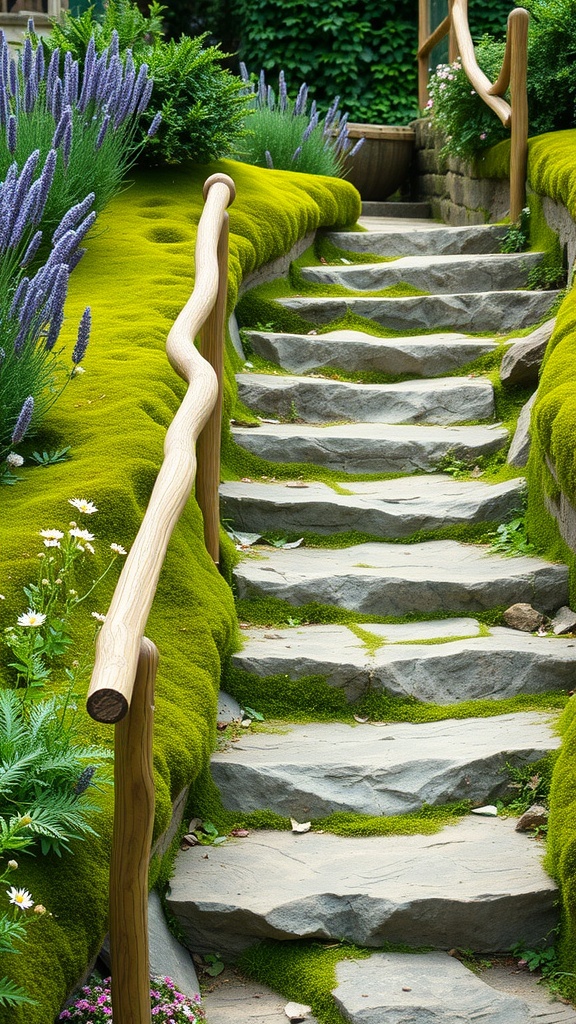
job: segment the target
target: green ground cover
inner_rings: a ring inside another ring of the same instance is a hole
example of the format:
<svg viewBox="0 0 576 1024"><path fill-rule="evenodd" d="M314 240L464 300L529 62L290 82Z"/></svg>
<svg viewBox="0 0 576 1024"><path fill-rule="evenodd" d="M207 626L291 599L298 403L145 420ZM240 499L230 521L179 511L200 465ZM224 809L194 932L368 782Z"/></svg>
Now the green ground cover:
<svg viewBox="0 0 576 1024"><path fill-rule="evenodd" d="M130 546L139 524L160 462L165 431L185 389L163 354L167 331L191 291L196 226L202 207L202 181L217 169L232 175L239 195L231 211L231 308L242 276L289 249L298 238L319 226L344 226L355 221L359 213L358 193L342 181L252 168L225 161L202 167L187 165L137 176L131 188L113 201L99 220L88 245L89 251L72 276L66 316L72 325L87 302L92 306L93 334L85 371L51 411L40 436L32 439L31 446L42 449L71 445L70 461L53 466L21 469L22 483L3 490L0 541L2 565L2 625L8 625L24 609L21 587L35 576L39 529L52 527L71 518L70 497L88 498L98 506L98 540ZM201 515L191 498L173 537L146 632L160 649L155 728L156 836L164 830L170 819L172 799L199 774L212 749L221 661L238 643L232 594L203 548ZM37 1000L36 1006L0 1010L1 1024L48 1024L98 948L105 932L107 879L111 821L111 797L101 796L103 811L94 822L100 838L74 845L74 854L63 858L22 856L18 879L51 914L38 922L21 956L3 956L0 972L9 974ZM91 610L105 610L115 580L110 578L85 613L79 632L94 636ZM225 403L228 416L234 400L232 378L234 358L228 355ZM86 718L86 735L111 742L111 731ZM7 680L8 651L1 650L0 677ZM69 345L72 326L62 337Z"/></svg>

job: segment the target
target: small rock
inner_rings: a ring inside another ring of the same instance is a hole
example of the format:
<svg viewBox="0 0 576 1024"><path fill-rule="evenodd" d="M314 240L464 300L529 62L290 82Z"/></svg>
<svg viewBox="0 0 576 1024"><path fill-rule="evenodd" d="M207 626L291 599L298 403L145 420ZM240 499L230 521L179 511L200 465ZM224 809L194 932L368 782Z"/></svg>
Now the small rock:
<svg viewBox="0 0 576 1024"><path fill-rule="evenodd" d="M504 621L511 628L527 632L534 632L544 623L544 616L529 604L525 603L518 603L509 607L503 614Z"/></svg>
<svg viewBox="0 0 576 1024"><path fill-rule="evenodd" d="M524 385L532 384L537 385L539 369L549 340L555 325L555 319L550 319L526 337L516 339L503 357L500 372L502 382L511 385Z"/></svg>
<svg viewBox="0 0 576 1024"><path fill-rule="evenodd" d="M311 1012L311 1007L304 1004L299 1004L295 1002L290 1002L284 1006L284 1012L288 1019L293 1022L306 1020L306 1019Z"/></svg>
<svg viewBox="0 0 576 1024"><path fill-rule="evenodd" d="M543 805L534 804L520 817L516 825L516 831L521 832L532 830L547 823L548 819L548 811Z"/></svg>
<svg viewBox="0 0 576 1024"><path fill-rule="evenodd" d="M572 609L567 606L562 606L556 613L552 621L552 627L554 634L559 635L576 632L576 613Z"/></svg>
<svg viewBox="0 0 576 1024"><path fill-rule="evenodd" d="M491 816L498 817L498 811L496 805L486 805L479 808L473 808L471 813L478 815L485 816Z"/></svg>

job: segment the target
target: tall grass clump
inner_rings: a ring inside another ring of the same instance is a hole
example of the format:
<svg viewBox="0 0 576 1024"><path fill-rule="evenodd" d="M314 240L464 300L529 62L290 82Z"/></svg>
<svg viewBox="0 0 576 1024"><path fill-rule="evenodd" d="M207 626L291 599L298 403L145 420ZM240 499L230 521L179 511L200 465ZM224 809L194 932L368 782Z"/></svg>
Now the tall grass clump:
<svg viewBox="0 0 576 1024"><path fill-rule="evenodd" d="M267 83L263 69L256 84L251 80L245 65L240 64L241 76L251 98L247 137L235 156L244 162L264 167L339 177L344 175L346 157L357 152L364 140L360 140L354 145L349 141L347 129L348 114L341 114L339 110L339 96L335 97L322 121L315 100L308 111L308 85L302 83L295 101L289 100L284 72L280 71L278 96Z"/></svg>

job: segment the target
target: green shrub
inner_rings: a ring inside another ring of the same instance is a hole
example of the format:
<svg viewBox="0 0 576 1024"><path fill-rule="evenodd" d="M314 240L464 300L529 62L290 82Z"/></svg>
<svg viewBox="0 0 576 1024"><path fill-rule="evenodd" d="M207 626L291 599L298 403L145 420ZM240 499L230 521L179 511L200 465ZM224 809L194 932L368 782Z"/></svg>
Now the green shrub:
<svg viewBox="0 0 576 1024"><path fill-rule="evenodd" d="M347 139L347 115L340 117L338 96L332 102L322 123L314 101L308 114L308 87L303 83L294 102L289 99L284 74L280 72L278 97L266 83L264 71L261 71L257 87L250 79L245 65L241 64L242 79L247 83L252 105L247 134L237 153L238 160L258 166L332 176L343 176L345 155L356 151L361 143L354 145Z"/></svg>
<svg viewBox="0 0 576 1024"><path fill-rule="evenodd" d="M223 55L217 46L203 47L205 35L194 38L184 36L178 41L165 42L162 37L161 14L164 8L156 2L151 4L149 17L145 17L131 0L110 0L100 21L92 7L78 19L67 12L62 25L56 25L45 44L50 52L58 47L62 53L70 51L81 63L85 58L90 38L94 39L96 52L101 54L117 32L120 54L124 62L130 50L137 70L145 63L155 83L148 109L142 119L141 138L143 143L156 114L163 113L159 129L142 154L144 160L153 163L177 163L187 159L203 163L229 153L243 132L246 99L243 94L243 82L220 65Z"/></svg>

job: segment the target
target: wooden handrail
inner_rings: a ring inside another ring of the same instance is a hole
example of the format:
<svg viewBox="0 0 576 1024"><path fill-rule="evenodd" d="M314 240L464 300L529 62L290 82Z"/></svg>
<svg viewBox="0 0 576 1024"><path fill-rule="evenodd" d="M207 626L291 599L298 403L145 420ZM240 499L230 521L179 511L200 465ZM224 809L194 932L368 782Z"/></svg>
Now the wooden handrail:
<svg viewBox="0 0 576 1024"><path fill-rule="evenodd" d="M163 460L143 520L122 571L97 642L95 664L87 700L88 711L97 721L115 723L114 821L109 894L109 915L113 1016L115 1024L151 1024L148 936L148 869L154 815L153 750L154 686L158 656L155 645L143 635L171 534L191 492L197 471L202 483L197 498L203 513L205 538L214 559L218 558L218 502L222 364L227 290L228 216L226 209L236 196L234 182L225 174L215 174L204 185L205 206L198 227L195 255L195 285L191 296L174 323L167 340L167 355L173 367L189 386L165 437ZM199 332L202 355L193 344Z"/></svg>
<svg viewBox="0 0 576 1024"><path fill-rule="evenodd" d="M424 109L427 101L428 57L431 50L450 32L452 52L456 48L469 81L481 99L496 113L503 125L511 129L510 180L510 219L516 222L525 203L525 184L527 159L528 113L526 89L527 67L527 46L529 15L524 8L515 8L508 17L506 46L502 67L495 83L491 83L477 63L468 21L468 0L449 0L449 14L431 34L429 29L428 0L420 0L419 9L420 24L418 58L419 68L419 106ZM510 86L511 104L502 98Z"/></svg>
<svg viewBox="0 0 576 1024"><path fill-rule="evenodd" d="M167 354L173 368L190 385L167 432L164 445L164 458L141 525L125 563L97 642L95 663L87 700L88 712L97 721L115 723L125 715L130 703L141 641L172 532L191 492L196 472L195 443L218 399L218 381L216 372L194 347L194 339L213 310L219 293L218 244L226 216L226 208L235 196L234 184L228 176L219 173L206 182L206 204L198 226L195 261L196 273L194 291L171 328L167 341Z"/></svg>

